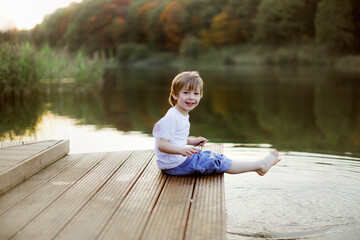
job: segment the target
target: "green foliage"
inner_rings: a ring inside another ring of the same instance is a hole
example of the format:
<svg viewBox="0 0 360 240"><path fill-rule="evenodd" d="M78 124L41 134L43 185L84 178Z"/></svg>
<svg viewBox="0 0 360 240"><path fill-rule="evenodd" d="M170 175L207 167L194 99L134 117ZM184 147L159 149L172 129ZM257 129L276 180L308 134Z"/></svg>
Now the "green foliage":
<svg viewBox="0 0 360 240"><path fill-rule="evenodd" d="M85 57L82 51L79 51L76 57L76 64L77 68L74 69L74 71L73 75L75 79L75 83L77 87L81 90L94 90L100 86L101 86L103 73L103 64L101 63L101 59L95 58L92 59Z"/></svg>
<svg viewBox="0 0 360 240"><path fill-rule="evenodd" d="M228 11L234 15L243 18L249 18L255 15L257 11L257 9L261 1L262 0L228 0Z"/></svg>
<svg viewBox="0 0 360 240"><path fill-rule="evenodd" d="M36 55L37 67L41 80L44 80L49 83L55 83L64 82L64 80L73 82L80 91L87 90L97 87L102 83L103 66L101 58L97 57L91 58L85 56L81 50L74 56L74 54L70 53L65 49L57 51L46 45L41 48L40 53Z"/></svg>
<svg viewBox="0 0 360 240"><path fill-rule="evenodd" d="M41 79L47 79L50 81L52 81L56 79L60 79L64 76L60 76L65 72L63 71L67 68L68 62L68 55L66 50L64 49L60 51L55 51L47 44L45 44L36 55L37 68Z"/></svg>
<svg viewBox="0 0 360 240"><path fill-rule="evenodd" d="M331 50L348 52L352 50L355 45L356 41L354 33L355 29L353 18L353 10L351 0L345 0L340 2L336 0L324 0L319 3L318 10L315 23L316 29L316 39L317 43L327 45Z"/></svg>
<svg viewBox="0 0 360 240"><path fill-rule="evenodd" d="M197 38L193 36L189 36L182 41L180 48L180 54L183 56L194 58L195 58L199 55L201 48L200 42Z"/></svg>
<svg viewBox="0 0 360 240"><path fill-rule="evenodd" d="M5 97L11 95L19 95L21 96L29 94L36 90L39 90L40 82L48 82L50 83L61 82L65 79L73 79L74 83L79 90L88 90L99 86L102 82L103 67L102 60L97 57L91 58L84 56L81 51L75 57L65 49L58 51L53 49L48 45L44 45L39 51L32 45L28 43L17 45L12 45L8 43L4 43L0 45L0 97Z"/></svg>
<svg viewBox="0 0 360 240"><path fill-rule="evenodd" d="M74 3L66 8L59 9L45 18L43 22L31 31L32 42L39 46L47 44L52 47L67 47L71 53L81 50L86 54L90 55L96 52L104 51L108 58L121 45L127 43L144 44L150 49L183 54L187 41L187 36L193 36L200 40L200 49L222 48L228 46L257 43L279 47L283 47L289 44L310 44L316 42L328 46L330 51L360 53L360 4L358 0L347 0L343 2L335 0L131 0L87 0L80 3ZM11 31L4 33L0 33L0 38L10 42L29 40L30 33Z"/></svg>
<svg viewBox="0 0 360 240"><path fill-rule="evenodd" d="M258 11L258 14L255 20L255 40L265 43L277 44L281 43L281 44L289 42L301 42L310 37L307 27L308 21L312 22L313 20L304 17L306 10L305 0L285 0L281 1L275 0L263 0L260 4Z"/></svg>
<svg viewBox="0 0 360 240"><path fill-rule="evenodd" d="M116 57L119 63L126 64L132 64L136 62L137 61L145 59L150 56L150 52L147 46L142 44L137 44L130 43L126 44L123 44L118 46L116 53Z"/></svg>
<svg viewBox="0 0 360 240"><path fill-rule="evenodd" d="M21 45L12 45L8 43L4 43L0 45L0 95L9 95L7 94L23 95L24 93L28 93L37 88L37 80L38 76L34 54L35 54L30 44L26 43Z"/></svg>
<svg viewBox="0 0 360 240"><path fill-rule="evenodd" d="M104 0L96 1L92 0L88 0L83 2L82 6L77 8L76 12L69 23L64 34L64 39L71 52L72 51L79 50L83 45L87 44L91 44L97 36L94 27L96 26L90 26L96 24L92 21L91 17L96 17L98 13L105 1ZM91 35L86 35L87 31L91 33ZM88 26L91 29L87 29Z"/></svg>
<svg viewBox="0 0 360 240"><path fill-rule="evenodd" d="M231 55L225 55L224 58L224 63L223 61L224 65L229 66L231 66L235 64L235 62Z"/></svg>

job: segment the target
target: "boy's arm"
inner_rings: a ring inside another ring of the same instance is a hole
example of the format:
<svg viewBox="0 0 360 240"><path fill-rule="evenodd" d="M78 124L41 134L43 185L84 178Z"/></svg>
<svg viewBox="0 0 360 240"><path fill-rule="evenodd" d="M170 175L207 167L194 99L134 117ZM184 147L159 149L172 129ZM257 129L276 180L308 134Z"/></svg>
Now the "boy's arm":
<svg viewBox="0 0 360 240"><path fill-rule="evenodd" d="M199 137L195 138L189 138L187 139L187 143L188 145L199 146L204 146L207 141L207 139L203 137Z"/></svg>
<svg viewBox="0 0 360 240"><path fill-rule="evenodd" d="M186 147L184 148L176 146L170 143L170 141L162 138L160 138L158 142L158 149L162 152L164 152L170 154L176 154L186 156L191 158L191 157L194 153L198 153L198 149L195 147Z"/></svg>

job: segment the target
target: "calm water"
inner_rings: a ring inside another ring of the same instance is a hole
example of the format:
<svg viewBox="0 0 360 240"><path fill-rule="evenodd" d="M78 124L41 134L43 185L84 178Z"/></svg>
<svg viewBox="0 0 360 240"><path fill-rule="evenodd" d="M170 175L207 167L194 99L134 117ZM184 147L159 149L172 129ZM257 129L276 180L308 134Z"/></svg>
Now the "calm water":
<svg viewBox="0 0 360 240"><path fill-rule="evenodd" d="M322 68L266 68L246 68L221 70L199 70L205 82L204 97L196 110L190 114L191 135L208 137L209 141L225 143L225 154L234 159L249 161L261 158L272 148L276 148L281 152L282 162L275 167L263 178L254 173L238 175L225 175L226 186L228 239L359 239L360 229L360 75L339 72ZM103 93L81 96L65 91L61 93L4 103L0 107L0 140L70 139L71 153L153 148L154 142L151 133L154 123L163 116L169 107L167 102L170 80L182 69L116 69L107 71Z"/></svg>

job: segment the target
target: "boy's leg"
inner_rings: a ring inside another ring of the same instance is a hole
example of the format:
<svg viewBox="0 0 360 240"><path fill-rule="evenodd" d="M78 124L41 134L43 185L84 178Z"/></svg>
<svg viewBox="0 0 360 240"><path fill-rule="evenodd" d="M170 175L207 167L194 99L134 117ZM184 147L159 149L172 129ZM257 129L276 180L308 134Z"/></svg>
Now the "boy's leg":
<svg viewBox="0 0 360 240"><path fill-rule="evenodd" d="M272 150L269 155L268 155L263 159L253 162L247 162L233 161L231 166L230 167L226 172L232 174L236 174L248 172L255 171L260 175L262 176L266 174L266 173L272 166L276 164L280 161L278 152L276 150Z"/></svg>

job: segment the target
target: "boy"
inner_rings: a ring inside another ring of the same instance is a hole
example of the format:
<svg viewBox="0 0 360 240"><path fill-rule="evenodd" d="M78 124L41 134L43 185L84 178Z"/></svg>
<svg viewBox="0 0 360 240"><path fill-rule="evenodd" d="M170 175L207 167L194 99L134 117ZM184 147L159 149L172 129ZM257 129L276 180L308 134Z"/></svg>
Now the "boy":
<svg viewBox="0 0 360 240"><path fill-rule="evenodd" d="M217 154L209 151L201 152L196 146L202 146L206 143L207 139L203 137L189 138L190 125L188 113L197 107L202 97L203 91L203 81L197 72L191 71L189 72L183 72L177 75L172 82L169 101L172 106L168 111L165 116L156 123L153 130L153 134L156 139L155 152L157 156L157 162L158 166L165 174L174 175L206 174L227 172L233 174L255 171L261 176L265 175L268 170L274 165L280 161L278 152L274 150L267 156L263 159L253 162L246 162L234 161L221 154Z"/></svg>

